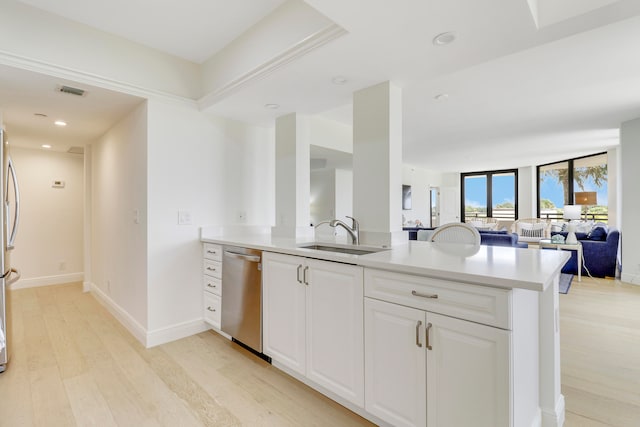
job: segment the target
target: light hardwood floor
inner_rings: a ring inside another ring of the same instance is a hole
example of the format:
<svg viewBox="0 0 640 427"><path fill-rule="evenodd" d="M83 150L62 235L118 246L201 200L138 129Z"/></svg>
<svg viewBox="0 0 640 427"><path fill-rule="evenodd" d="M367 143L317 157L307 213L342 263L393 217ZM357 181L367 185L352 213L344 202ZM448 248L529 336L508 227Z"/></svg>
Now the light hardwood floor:
<svg viewBox="0 0 640 427"><path fill-rule="evenodd" d="M366 421L212 332L207 332L150 349L144 349L91 295L82 293L80 283L12 291L13 349L9 370L0 375L0 426L160 426L334 426L371 425ZM566 399L566 426L640 426L640 288L610 280L586 278L579 282L574 278L569 295L560 295L561 319L562 389Z"/></svg>

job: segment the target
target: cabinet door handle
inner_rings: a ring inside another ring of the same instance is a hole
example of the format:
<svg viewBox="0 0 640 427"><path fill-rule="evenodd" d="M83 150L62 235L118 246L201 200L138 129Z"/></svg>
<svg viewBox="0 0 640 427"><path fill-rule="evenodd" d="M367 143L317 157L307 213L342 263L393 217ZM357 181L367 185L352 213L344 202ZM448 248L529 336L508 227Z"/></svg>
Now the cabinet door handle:
<svg viewBox="0 0 640 427"><path fill-rule="evenodd" d="M432 350L432 346L430 345L430 341L429 337L430 329L432 328L432 324L431 323L427 323L426 330L426 343L425 347L429 350Z"/></svg>
<svg viewBox="0 0 640 427"><path fill-rule="evenodd" d="M303 271L303 281L305 285L309 285L309 283L307 277L307 272L309 269L308 265L307 267L306 265Z"/></svg>
<svg viewBox="0 0 640 427"><path fill-rule="evenodd" d="M421 321L418 321L416 325L416 346L418 347L422 347L422 343L420 341L420 330L422 323Z"/></svg>
<svg viewBox="0 0 640 427"><path fill-rule="evenodd" d="M297 279L298 283L303 283L300 277L301 269L302 269L302 265L298 265L297 270Z"/></svg>
<svg viewBox="0 0 640 427"><path fill-rule="evenodd" d="M208 305L207 310L211 312L215 312L216 310L210 306L209 307Z"/></svg>
<svg viewBox="0 0 640 427"><path fill-rule="evenodd" d="M414 290L411 291L413 292L411 292L413 296L422 297L422 298L437 299L439 295L435 294L423 294L418 292Z"/></svg>

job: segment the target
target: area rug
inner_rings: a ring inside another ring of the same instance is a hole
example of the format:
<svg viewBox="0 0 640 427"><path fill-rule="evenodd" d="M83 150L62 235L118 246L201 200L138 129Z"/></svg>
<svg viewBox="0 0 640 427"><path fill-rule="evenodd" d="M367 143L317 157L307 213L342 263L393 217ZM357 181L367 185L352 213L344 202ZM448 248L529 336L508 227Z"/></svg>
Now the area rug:
<svg viewBox="0 0 640 427"><path fill-rule="evenodd" d="M572 280L574 275L572 274L561 273L560 275L559 282L559 293L563 294L567 294L571 285Z"/></svg>

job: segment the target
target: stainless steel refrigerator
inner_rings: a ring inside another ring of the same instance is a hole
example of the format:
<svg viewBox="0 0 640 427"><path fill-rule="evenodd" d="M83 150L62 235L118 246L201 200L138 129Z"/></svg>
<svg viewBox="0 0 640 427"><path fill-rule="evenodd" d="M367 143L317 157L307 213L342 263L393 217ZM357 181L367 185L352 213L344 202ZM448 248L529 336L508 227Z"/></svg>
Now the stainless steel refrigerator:
<svg viewBox="0 0 640 427"><path fill-rule="evenodd" d="M11 320L10 315L10 302L8 296L8 286L19 279L20 273L15 269L11 267L10 253L14 245L19 219L20 198L17 179L14 165L8 153L8 144L4 130L0 127L0 156L3 166L0 175L0 186L2 198L2 212L0 216L0 235L2 235L2 244L0 266L0 373L5 371L8 363L11 340L10 328L8 324Z"/></svg>

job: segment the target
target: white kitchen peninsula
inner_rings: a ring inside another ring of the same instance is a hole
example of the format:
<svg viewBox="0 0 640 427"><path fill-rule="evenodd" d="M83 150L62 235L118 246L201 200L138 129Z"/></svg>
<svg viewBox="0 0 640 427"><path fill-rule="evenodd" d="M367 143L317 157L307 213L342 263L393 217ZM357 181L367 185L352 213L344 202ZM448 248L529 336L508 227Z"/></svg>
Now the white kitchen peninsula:
<svg viewBox="0 0 640 427"><path fill-rule="evenodd" d="M313 279L316 260L322 260L322 271L331 271L332 260L339 271L349 264L360 267L362 285L349 285L349 303L336 305L336 317L350 324L324 335L321 323L306 319L306 328L298 329L291 349L286 348L287 336L267 321L264 331L266 343L276 332L279 348L272 356L274 365L370 420L382 425L433 426L455 425L494 426L561 426L564 420L564 401L560 391L558 308L558 275L568 257L567 253L492 246L472 246L411 241L377 253L357 255L302 248L309 240L277 239L267 235L232 237L215 237L203 229L202 242L249 247L276 254L281 266L290 257L294 273L299 265L309 266L311 280L297 282L303 288L296 290L295 279L272 273L268 254L264 259L263 293L277 286L269 295L272 299L266 304L264 316L270 316L269 307L277 307L279 318L284 319L288 308L305 323L290 301L297 298L302 306L331 309L329 294L319 292L322 281ZM331 333L337 335L335 355L349 355L350 372L340 369L342 360L331 360ZM294 290L307 293L287 302L285 282ZM301 363L292 370L290 354L298 355ZM361 316L348 316L354 312L364 313L364 323ZM325 340L319 348L317 336ZM347 333L352 340L344 341Z"/></svg>

